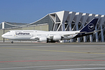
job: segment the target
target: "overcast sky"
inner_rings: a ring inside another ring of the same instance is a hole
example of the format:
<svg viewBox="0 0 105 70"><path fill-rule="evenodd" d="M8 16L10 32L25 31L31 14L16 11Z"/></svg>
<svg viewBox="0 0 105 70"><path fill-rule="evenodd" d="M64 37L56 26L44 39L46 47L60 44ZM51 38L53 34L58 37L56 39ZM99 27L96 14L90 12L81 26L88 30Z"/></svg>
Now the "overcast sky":
<svg viewBox="0 0 105 70"><path fill-rule="evenodd" d="M69 11L78 12L87 13L98 14L105 15L105 0L0 0L0 23L4 21L10 22L25 23L30 23L38 20L42 18L48 14L49 13L51 13L66 10L64 11Z"/></svg>

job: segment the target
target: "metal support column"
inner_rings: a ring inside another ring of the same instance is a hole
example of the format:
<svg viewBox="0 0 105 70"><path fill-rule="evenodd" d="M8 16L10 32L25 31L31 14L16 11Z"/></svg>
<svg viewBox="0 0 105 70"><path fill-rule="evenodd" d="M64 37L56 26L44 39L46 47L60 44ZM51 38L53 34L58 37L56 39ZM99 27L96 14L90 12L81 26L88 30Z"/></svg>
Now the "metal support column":
<svg viewBox="0 0 105 70"><path fill-rule="evenodd" d="M78 30L78 23L76 23L76 30ZM80 38L77 38L77 42L80 42Z"/></svg>
<svg viewBox="0 0 105 70"><path fill-rule="evenodd" d="M4 30L5 26L5 22L2 22L2 26L3 34L5 33L5 28ZM3 37L3 42L5 42L5 39Z"/></svg>
<svg viewBox="0 0 105 70"><path fill-rule="evenodd" d="M5 29L3 29L3 35L5 33ZM3 42L5 42L5 38L3 38Z"/></svg>
<svg viewBox="0 0 105 70"><path fill-rule="evenodd" d="M96 31L96 42L98 42L98 33ZM96 24L95 30L97 31L97 26Z"/></svg>
<svg viewBox="0 0 105 70"><path fill-rule="evenodd" d="M65 25L66 24L62 23L62 31L65 31Z"/></svg>
<svg viewBox="0 0 105 70"><path fill-rule="evenodd" d="M69 26L69 30L72 31L72 27L70 23ZM73 39L70 39L70 42L73 42Z"/></svg>
<svg viewBox="0 0 105 70"><path fill-rule="evenodd" d="M92 35L90 35L90 42L93 42Z"/></svg>
<svg viewBox="0 0 105 70"><path fill-rule="evenodd" d="M102 25L101 27L101 41L104 42L104 39L103 32Z"/></svg>

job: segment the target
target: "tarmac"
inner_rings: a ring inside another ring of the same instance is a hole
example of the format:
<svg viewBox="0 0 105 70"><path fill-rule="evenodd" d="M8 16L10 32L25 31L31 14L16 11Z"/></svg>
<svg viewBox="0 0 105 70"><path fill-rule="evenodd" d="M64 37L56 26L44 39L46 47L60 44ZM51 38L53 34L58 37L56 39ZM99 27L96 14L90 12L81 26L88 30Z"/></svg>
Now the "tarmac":
<svg viewBox="0 0 105 70"><path fill-rule="evenodd" d="M105 43L39 43L29 42L31 43L25 42L16 42L12 44L8 42L4 43L0 42L0 70L105 70Z"/></svg>

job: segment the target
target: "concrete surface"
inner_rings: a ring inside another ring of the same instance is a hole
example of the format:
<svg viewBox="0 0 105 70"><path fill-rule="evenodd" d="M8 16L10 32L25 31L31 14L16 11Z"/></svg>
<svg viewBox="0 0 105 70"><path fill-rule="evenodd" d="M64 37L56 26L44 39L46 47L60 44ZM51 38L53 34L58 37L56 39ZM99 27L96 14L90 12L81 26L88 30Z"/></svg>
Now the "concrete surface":
<svg viewBox="0 0 105 70"><path fill-rule="evenodd" d="M23 43L14 43L12 44L8 42L6 43L1 43L0 41L0 70L105 70L105 43L47 43L49 44L43 43L27 43L29 42Z"/></svg>

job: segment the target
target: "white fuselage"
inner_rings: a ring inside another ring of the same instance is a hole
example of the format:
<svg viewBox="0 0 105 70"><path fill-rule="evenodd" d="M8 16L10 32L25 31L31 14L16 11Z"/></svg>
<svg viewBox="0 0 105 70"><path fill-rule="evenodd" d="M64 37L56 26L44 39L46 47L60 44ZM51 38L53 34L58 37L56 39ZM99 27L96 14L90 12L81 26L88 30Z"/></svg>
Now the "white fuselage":
<svg viewBox="0 0 105 70"><path fill-rule="evenodd" d="M44 38L51 40L49 39L57 40L66 39L70 39L76 36L78 32L79 33L81 31L46 31L32 30L12 30L2 35L3 38L5 38L13 40L35 40L42 39L40 40L46 39ZM62 38L61 39L61 37L62 37Z"/></svg>

